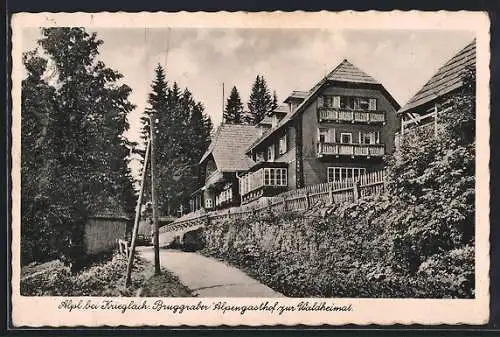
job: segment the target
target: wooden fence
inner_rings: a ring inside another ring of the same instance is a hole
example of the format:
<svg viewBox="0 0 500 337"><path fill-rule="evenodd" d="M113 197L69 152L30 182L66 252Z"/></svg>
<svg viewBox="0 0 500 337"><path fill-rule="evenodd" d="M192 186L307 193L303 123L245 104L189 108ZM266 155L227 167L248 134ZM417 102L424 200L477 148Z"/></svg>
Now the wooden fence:
<svg viewBox="0 0 500 337"><path fill-rule="evenodd" d="M188 214L188 215L160 228L160 233L176 231L181 231L187 228L198 228L206 224L227 219L242 219L252 215L258 214L269 211L278 212L308 210L312 205L321 204L331 204L336 203L351 202L365 196L382 194L385 189L385 171L381 170L361 175L357 181L350 179L335 182L312 185L299 189L285 192L273 197L262 198L253 202L233 208L209 212L200 212Z"/></svg>

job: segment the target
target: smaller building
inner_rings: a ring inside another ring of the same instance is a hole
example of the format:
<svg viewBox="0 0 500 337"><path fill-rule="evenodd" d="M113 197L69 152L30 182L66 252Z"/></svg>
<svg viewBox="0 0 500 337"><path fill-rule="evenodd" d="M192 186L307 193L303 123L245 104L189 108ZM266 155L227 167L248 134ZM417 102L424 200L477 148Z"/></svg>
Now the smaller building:
<svg viewBox="0 0 500 337"><path fill-rule="evenodd" d="M203 185L192 194L191 203L191 210L196 211L202 208L210 210L229 207L239 205L241 201L239 186L240 175L252 167L255 163L251 158L245 155L245 151L250 144L258 137L267 124L265 122L258 127L247 125L222 124L216 131L212 137L212 141L199 163L203 174Z"/></svg>
<svg viewBox="0 0 500 337"><path fill-rule="evenodd" d="M398 144L404 136L410 134L412 129L426 130L430 136L437 133L438 126L436 117L441 112L452 107L450 97L458 91L463 85L462 78L463 72L468 68L475 68L476 58L476 41L473 40L440 68L431 78L397 113L402 118L400 132L395 136Z"/></svg>

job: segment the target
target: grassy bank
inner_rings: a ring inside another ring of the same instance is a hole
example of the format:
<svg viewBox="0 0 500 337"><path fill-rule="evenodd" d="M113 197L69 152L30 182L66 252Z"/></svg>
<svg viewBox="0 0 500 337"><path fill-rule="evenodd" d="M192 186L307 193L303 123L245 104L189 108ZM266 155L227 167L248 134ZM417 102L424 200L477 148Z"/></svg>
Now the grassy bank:
<svg viewBox="0 0 500 337"><path fill-rule="evenodd" d="M74 274L71 273L69 267L64 266L60 261L54 261L37 265L31 265L22 269L21 276L21 295L28 296L132 296L138 295L154 297L159 296L191 296L190 291L175 277L167 271L163 271L161 276L153 276L154 267L151 263L136 255L132 271L131 285L124 288L127 259L121 255L116 253L93 264Z"/></svg>

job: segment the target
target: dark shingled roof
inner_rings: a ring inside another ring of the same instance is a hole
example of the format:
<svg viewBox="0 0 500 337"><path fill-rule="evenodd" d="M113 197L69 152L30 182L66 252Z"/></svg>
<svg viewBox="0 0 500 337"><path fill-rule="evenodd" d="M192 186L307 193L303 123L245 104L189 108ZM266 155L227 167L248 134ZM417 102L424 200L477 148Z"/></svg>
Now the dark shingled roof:
<svg viewBox="0 0 500 337"><path fill-rule="evenodd" d="M380 84L380 83L370 76L368 75L345 59L327 75L327 80L335 81L361 83Z"/></svg>
<svg viewBox="0 0 500 337"><path fill-rule="evenodd" d="M224 172L244 171L250 168L254 163L245 153L246 148L258 137L259 131L255 126L247 125L221 124L212 138L212 141L207 150L200 160L200 164L210 155L212 155L219 171Z"/></svg>
<svg viewBox="0 0 500 337"><path fill-rule="evenodd" d="M461 75L465 68L470 66L475 67L476 57L476 41L474 40L460 51L435 73L431 78L408 102L399 112L400 113L411 110L423 104L427 103L456 89L462 86L462 82Z"/></svg>
<svg viewBox="0 0 500 337"><path fill-rule="evenodd" d="M299 91L295 90L283 101L286 102L287 102L291 100L292 99L298 99L302 100L303 99L307 96L308 92L309 91Z"/></svg>
<svg viewBox="0 0 500 337"><path fill-rule="evenodd" d="M276 127L268 130L261 137L257 139L248 147L247 152L249 152L265 139L291 120L308 105L325 83L332 81L356 83L360 83L374 85L381 87L395 107L399 110L399 105L378 81L368 75L345 59L325 77L320 80L306 95L295 111L289 113L280 121Z"/></svg>

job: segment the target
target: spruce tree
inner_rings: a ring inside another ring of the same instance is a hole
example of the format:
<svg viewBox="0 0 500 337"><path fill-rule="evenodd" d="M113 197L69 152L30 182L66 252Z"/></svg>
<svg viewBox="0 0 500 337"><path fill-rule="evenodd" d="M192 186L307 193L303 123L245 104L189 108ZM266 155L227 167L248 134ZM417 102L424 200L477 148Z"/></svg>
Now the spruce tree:
<svg viewBox="0 0 500 337"><path fill-rule="evenodd" d="M233 86L229 97L227 100L226 106L223 115L223 119L224 123L229 124L243 124L243 104L236 86Z"/></svg>
<svg viewBox="0 0 500 337"><path fill-rule="evenodd" d="M204 112L203 104L195 101L191 93L187 88L182 91L175 82L169 88L164 70L159 64L155 70L155 79L152 85L152 91L149 97L147 115L154 115L154 119L158 121L155 126L156 130L155 149L158 204L160 214L169 215L176 215L181 204L184 210L188 209L190 194L199 180L199 173L196 169L199 160L207 147L211 130L211 122ZM144 117L143 122L143 138L149 137L149 117ZM149 190L149 178L146 185Z"/></svg>
<svg viewBox="0 0 500 337"><path fill-rule="evenodd" d="M258 75L255 80L252 87L250 96L249 101L247 104L249 110L246 119L247 123L253 125L258 124L265 116L268 112L272 110L272 100L270 92L268 88L265 80L262 76Z"/></svg>

